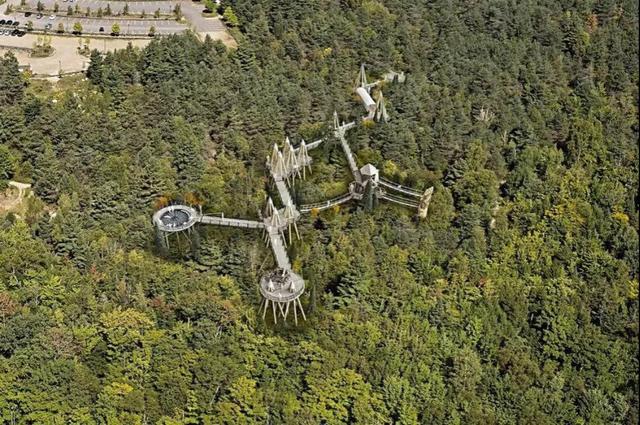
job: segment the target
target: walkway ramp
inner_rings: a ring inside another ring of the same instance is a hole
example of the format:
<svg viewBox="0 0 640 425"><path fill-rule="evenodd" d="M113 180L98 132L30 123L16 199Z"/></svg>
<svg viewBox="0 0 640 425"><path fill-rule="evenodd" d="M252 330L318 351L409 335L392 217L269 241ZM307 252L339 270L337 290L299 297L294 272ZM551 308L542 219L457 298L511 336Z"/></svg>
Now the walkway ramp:
<svg viewBox="0 0 640 425"><path fill-rule="evenodd" d="M324 139L321 139L314 141L306 145L307 149L308 151L317 147L325 141ZM297 147L293 150L297 153L299 151L299 147Z"/></svg>
<svg viewBox="0 0 640 425"><path fill-rule="evenodd" d="M210 224L224 226L246 228L256 228L260 229L265 227L264 223L256 221L240 219L220 217L210 216L204 215L200 218L200 222L207 224Z"/></svg>
<svg viewBox="0 0 640 425"><path fill-rule="evenodd" d="M356 126L356 122L354 121L350 122L345 124L344 122L339 128L339 130L342 132L343 136L345 132L350 129L355 127Z"/></svg>
<svg viewBox="0 0 640 425"><path fill-rule="evenodd" d="M411 208L418 208L419 204L418 203L411 200L396 196L394 196L390 194L383 191L378 195L380 199L382 199Z"/></svg>
<svg viewBox="0 0 640 425"><path fill-rule="evenodd" d="M286 206L291 202L295 209L295 205L294 205L287 187L285 183L282 179L278 179L280 180L275 180L276 187L283 205Z"/></svg>
<svg viewBox="0 0 640 425"><path fill-rule="evenodd" d="M321 211L343 203L350 201L353 197L352 193L347 193L347 194L325 201L317 203L301 205L300 208L300 212L309 212L315 209Z"/></svg>
<svg viewBox="0 0 640 425"><path fill-rule="evenodd" d="M379 180L379 184L390 189L403 193L407 195L412 196L419 198L423 197L423 193L419 192L415 190L401 185L380 177Z"/></svg>
<svg viewBox="0 0 640 425"><path fill-rule="evenodd" d="M336 131L336 135L340 140L342 148L348 161L349 167L356 181L359 183L362 181L360 173L354 157L346 139L344 136L345 130L342 129L348 125L343 125ZM354 124L353 122L349 124Z"/></svg>
<svg viewBox="0 0 640 425"><path fill-rule="evenodd" d="M282 239L278 230L274 229L269 232L269 236L270 242L278 267L287 270L291 270L291 265Z"/></svg>

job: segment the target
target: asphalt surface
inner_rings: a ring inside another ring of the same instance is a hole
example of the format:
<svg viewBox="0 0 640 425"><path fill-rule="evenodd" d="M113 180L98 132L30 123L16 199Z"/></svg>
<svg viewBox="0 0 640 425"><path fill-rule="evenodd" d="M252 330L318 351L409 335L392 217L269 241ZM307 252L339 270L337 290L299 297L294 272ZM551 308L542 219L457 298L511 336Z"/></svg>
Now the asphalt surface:
<svg viewBox="0 0 640 425"><path fill-rule="evenodd" d="M197 3L190 1L180 1L182 13L189 22L195 27L196 31L202 34L210 34L222 32L222 33L226 33L226 28L220 20L216 18L206 18L202 16L203 6L201 3Z"/></svg>
<svg viewBox="0 0 640 425"><path fill-rule="evenodd" d="M71 1L57 0L40 0L44 5L46 10L52 10L57 2L61 13L66 13L66 9L71 5L74 9L77 4L83 14L89 7L94 14L101 7L104 12L109 4L111 10L113 15L121 13L125 5L128 5L129 10L129 14L139 14L144 11L147 15L151 15L158 9L165 14L172 14L176 4L181 4L181 1L136 1L132 2L120 1L88 0L75 0ZM26 8L35 10L37 6L37 1L30 0L21 8ZM10 0L14 5L20 5L19 1Z"/></svg>
<svg viewBox="0 0 640 425"><path fill-rule="evenodd" d="M121 28L121 35L128 34L135 35L146 34L151 26L156 26L156 34L168 34L181 32L185 30L189 23L200 34L213 34L227 31L224 25L218 18L207 18L202 16L203 4L199 2L187 1L135 1L131 2L121 1L91 0L39 0L45 5L45 9L53 9L55 4L60 5L55 19L48 19L52 12L44 12L41 19L36 18L37 12L26 18L22 12L15 12L9 15L0 14L0 19L8 19L17 20L24 24L29 20L33 22L35 29L44 29L47 23L51 23L52 30L56 31L59 21L65 25L65 32L71 32L74 22L81 22L84 32L98 32L99 28L103 26L105 33L109 32L113 23L118 22ZM94 14L100 7L104 11L109 4L113 15L121 14L125 4L129 7L128 16L114 16L99 18L85 18L67 17L66 12L67 7L78 7L84 13L88 7ZM159 9L164 15L171 14L178 3L182 12L188 23L180 23L176 21L163 19L152 19L153 13ZM37 2L29 0L24 7L36 9ZM21 0L9 0L6 5L11 4L18 8ZM140 16L144 10L148 20L132 19Z"/></svg>
<svg viewBox="0 0 640 425"><path fill-rule="evenodd" d="M129 19L77 18L57 15L53 20L47 15L38 20L35 15L25 18L23 13L14 13L9 15L0 14L0 19L9 19L20 22L20 27L23 28L27 21L32 21L35 29L42 30L46 29L47 24L50 24L49 32L54 33L56 32L60 23L64 25L66 34L72 32L74 24L78 22L82 25L84 33L100 33L100 28L103 28L105 34L109 34L113 24L118 23L121 35L143 35L148 34L150 27L154 26L157 34L170 34L184 32L188 27L186 24L171 20L136 19L136 20Z"/></svg>

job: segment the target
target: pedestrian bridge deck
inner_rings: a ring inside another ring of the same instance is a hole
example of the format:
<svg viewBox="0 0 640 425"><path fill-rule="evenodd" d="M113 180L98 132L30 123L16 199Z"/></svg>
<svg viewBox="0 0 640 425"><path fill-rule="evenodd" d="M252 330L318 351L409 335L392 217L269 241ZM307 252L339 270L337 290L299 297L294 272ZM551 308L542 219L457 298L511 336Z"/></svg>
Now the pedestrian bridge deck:
<svg viewBox="0 0 640 425"><path fill-rule="evenodd" d="M199 221L206 224L210 224L224 226L246 228L256 228L260 229L265 227L264 223L256 221L240 219L220 217L202 215Z"/></svg>

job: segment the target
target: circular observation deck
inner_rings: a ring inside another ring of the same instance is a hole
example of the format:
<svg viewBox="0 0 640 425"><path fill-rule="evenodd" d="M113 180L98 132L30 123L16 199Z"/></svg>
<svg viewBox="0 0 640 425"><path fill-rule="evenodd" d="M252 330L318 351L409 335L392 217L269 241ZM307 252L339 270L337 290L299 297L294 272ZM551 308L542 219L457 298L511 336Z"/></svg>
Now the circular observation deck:
<svg viewBox="0 0 640 425"><path fill-rule="evenodd" d="M164 232L177 232L186 230L193 226L200 218L199 213L193 208L183 205L171 205L158 210L153 216L153 223L158 229Z"/></svg>
<svg viewBox="0 0 640 425"><path fill-rule="evenodd" d="M303 278L299 275L290 270L276 269L263 276L260 281L260 291L264 298L272 301L281 302L286 302L291 301L299 297L304 292L305 286Z"/></svg>

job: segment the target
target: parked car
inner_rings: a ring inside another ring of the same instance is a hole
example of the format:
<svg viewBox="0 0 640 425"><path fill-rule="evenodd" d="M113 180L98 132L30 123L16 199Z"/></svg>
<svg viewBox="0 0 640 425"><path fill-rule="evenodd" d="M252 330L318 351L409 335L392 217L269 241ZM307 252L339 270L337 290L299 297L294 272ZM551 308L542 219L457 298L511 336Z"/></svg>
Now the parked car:
<svg viewBox="0 0 640 425"><path fill-rule="evenodd" d="M26 17L30 17L32 14L32 12L25 12L24 15Z"/></svg>
<svg viewBox="0 0 640 425"><path fill-rule="evenodd" d="M99 30L99 32L104 32L104 27L100 27Z"/></svg>
<svg viewBox="0 0 640 425"><path fill-rule="evenodd" d="M50 20L54 20L56 17L57 16L53 14L49 16L49 18Z"/></svg>
<svg viewBox="0 0 640 425"><path fill-rule="evenodd" d="M36 16L37 19L40 19L44 16L43 15L42 13L38 13Z"/></svg>
<svg viewBox="0 0 640 425"><path fill-rule="evenodd" d="M19 21L14 21L13 26L15 27L19 26Z"/></svg>
<svg viewBox="0 0 640 425"><path fill-rule="evenodd" d="M0 21L0 25L3 25L7 22L3 19L1 20Z"/></svg>

